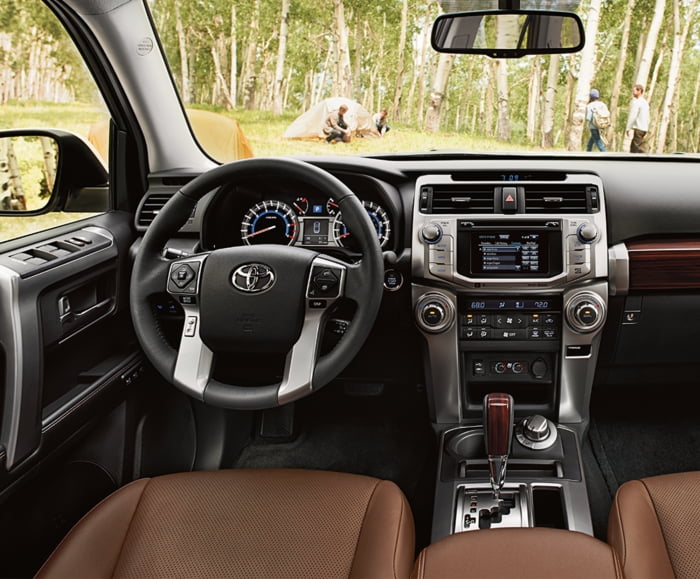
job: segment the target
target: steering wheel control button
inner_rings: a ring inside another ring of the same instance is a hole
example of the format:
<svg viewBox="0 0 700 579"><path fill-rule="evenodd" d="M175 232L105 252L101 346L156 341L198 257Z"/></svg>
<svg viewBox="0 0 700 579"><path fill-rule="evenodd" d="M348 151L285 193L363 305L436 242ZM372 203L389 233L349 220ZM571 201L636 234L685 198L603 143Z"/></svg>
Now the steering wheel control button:
<svg viewBox="0 0 700 579"><path fill-rule="evenodd" d="M194 278L195 274L191 267L186 264L182 264L174 269L171 274L171 280L181 289L188 285L190 281Z"/></svg>
<svg viewBox="0 0 700 579"><path fill-rule="evenodd" d="M275 276L274 272L270 266L260 263L250 263L239 266L232 274L231 281L235 288L244 293L260 293L272 288L275 282Z"/></svg>
<svg viewBox="0 0 700 579"><path fill-rule="evenodd" d="M322 309L326 308L327 304L327 301L323 299L312 299L310 300L309 301L309 308L314 309Z"/></svg>
<svg viewBox="0 0 700 579"><path fill-rule="evenodd" d="M313 298L333 298L338 297L340 289L340 279L341 275L340 271L335 271L328 267L313 267L309 289L309 293L308 297Z"/></svg>
<svg viewBox="0 0 700 579"><path fill-rule="evenodd" d="M196 332L197 320L197 316L187 316L184 328L184 337L194 337Z"/></svg>
<svg viewBox="0 0 700 579"><path fill-rule="evenodd" d="M197 289L197 278L200 267L200 262L190 262L182 263L182 262L171 265L170 275L169 273L168 292L176 294L195 294Z"/></svg>
<svg viewBox="0 0 700 579"><path fill-rule="evenodd" d="M179 296L179 302L183 305L196 305L197 301L195 296L189 295L181 295L183 296Z"/></svg>

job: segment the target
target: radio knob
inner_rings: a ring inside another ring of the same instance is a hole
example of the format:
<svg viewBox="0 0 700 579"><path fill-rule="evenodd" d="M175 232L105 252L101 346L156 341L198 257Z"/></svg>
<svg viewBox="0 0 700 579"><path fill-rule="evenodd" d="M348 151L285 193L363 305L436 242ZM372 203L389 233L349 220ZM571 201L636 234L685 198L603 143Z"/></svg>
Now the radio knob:
<svg viewBox="0 0 700 579"><path fill-rule="evenodd" d="M580 242L587 244L593 243L598 237L598 231L594 224L588 223L583 223L578 227L577 232L577 237Z"/></svg>
<svg viewBox="0 0 700 579"><path fill-rule="evenodd" d="M421 231L421 236L424 242L429 244L433 244L439 242L443 235L442 228L437 224L432 223L424 226Z"/></svg>

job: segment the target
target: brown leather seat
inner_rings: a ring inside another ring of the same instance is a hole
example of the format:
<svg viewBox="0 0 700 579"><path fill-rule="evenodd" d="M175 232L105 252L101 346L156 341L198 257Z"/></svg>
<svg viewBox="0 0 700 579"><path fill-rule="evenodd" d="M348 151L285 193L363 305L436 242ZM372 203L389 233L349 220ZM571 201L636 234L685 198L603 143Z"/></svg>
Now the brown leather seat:
<svg viewBox="0 0 700 579"><path fill-rule="evenodd" d="M610 515L608 527L608 541L617 552L627 579L697 579L700 575L700 471L658 476L627 482L618 489Z"/></svg>
<svg viewBox="0 0 700 579"><path fill-rule="evenodd" d="M185 473L138 480L120 489L98 505L79 522L57 548L38 573L38 577L164 577L347 578L408 578L414 559L414 530L411 510L403 494L394 483L363 476L316 471L271 470L233 470Z"/></svg>
<svg viewBox="0 0 700 579"><path fill-rule="evenodd" d="M464 579L468 578L513 579L622 579L622 571L613 551L608 544L582 533L558 529L540 528L501 528L500 529L469 531L448 536L433 543L421 552L414 568L412 579Z"/></svg>

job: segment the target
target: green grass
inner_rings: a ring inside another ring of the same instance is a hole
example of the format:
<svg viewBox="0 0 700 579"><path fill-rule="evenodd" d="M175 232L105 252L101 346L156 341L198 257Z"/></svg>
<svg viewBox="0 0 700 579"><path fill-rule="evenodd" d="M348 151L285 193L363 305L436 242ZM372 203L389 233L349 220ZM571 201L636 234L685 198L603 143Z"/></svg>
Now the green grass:
<svg viewBox="0 0 700 579"><path fill-rule="evenodd" d="M217 112L236 119L241 126L256 156L307 155L368 155L385 153L412 152L421 152L433 150L454 150L492 152L507 150L538 150L535 146L519 145L482 137L477 137L464 133L449 132L431 133L400 123L390 122L392 130L382 138L355 138L352 142L329 145L323 140L307 140L283 139L282 135L298 115L287 113L277 117L270 112L238 110L233 111L219 110Z"/></svg>
<svg viewBox="0 0 700 579"><path fill-rule="evenodd" d="M266 111L228 110L211 107L201 107L233 118L239 122L249 142L256 157L324 155L366 155L403 152L423 152L433 150L452 150L490 152L509 150L537 150L535 146L520 145L454 132L429 133L390 119L392 130L381 138L356 138L350 143L327 144L323 139L313 140L301 140L283 139L282 135L299 114L288 113L278 116ZM70 104L34 102L10 102L0 107L0 129L21 128L57 128L71 131L86 138L91 126L107 118L104 108L99 105L75 103ZM24 216L0 217L0 241L14 238L86 217L86 214L51 213L47 215L34 217Z"/></svg>

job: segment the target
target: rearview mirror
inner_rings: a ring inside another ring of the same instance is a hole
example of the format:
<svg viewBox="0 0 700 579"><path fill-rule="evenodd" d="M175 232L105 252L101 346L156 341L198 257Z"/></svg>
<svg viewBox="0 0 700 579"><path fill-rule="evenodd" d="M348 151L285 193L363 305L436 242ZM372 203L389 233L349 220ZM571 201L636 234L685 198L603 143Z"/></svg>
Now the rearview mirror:
<svg viewBox="0 0 700 579"><path fill-rule="evenodd" d="M496 58L515 58L530 54L545 54L577 52L583 47L585 38L583 25L580 19L575 13L534 10L490 10L485 11L445 14L438 17L433 25L431 41L433 47L437 52L481 54Z"/></svg>

